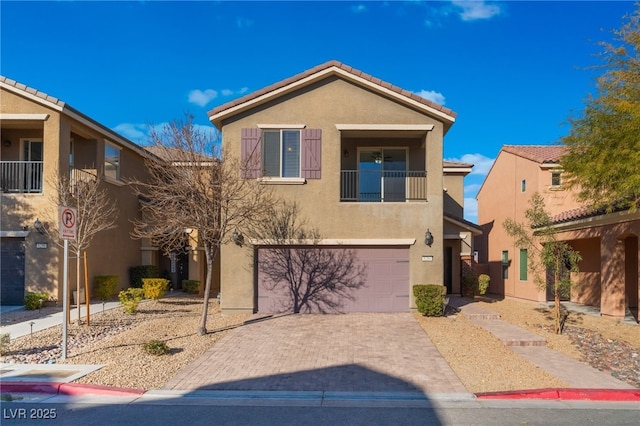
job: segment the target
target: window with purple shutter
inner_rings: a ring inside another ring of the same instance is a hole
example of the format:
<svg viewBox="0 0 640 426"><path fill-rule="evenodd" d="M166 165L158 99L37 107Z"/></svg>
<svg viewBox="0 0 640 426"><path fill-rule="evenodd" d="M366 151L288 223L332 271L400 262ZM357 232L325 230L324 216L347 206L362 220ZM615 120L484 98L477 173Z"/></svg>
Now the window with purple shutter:
<svg viewBox="0 0 640 426"><path fill-rule="evenodd" d="M301 167L302 177L308 179L321 179L321 129L303 129L302 132Z"/></svg>
<svg viewBox="0 0 640 426"><path fill-rule="evenodd" d="M257 128L244 128L241 132L241 159L242 175L244 179L256 178L260 177L262 173L261 138L261 129Z"/></svg>

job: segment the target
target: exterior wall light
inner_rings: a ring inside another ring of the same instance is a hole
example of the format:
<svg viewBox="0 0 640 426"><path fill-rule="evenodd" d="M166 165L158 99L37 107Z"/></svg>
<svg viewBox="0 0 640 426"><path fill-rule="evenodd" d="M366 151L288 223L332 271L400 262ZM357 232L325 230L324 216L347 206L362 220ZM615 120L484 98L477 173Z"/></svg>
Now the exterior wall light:
<svg viewBox="0 0 640 426"><path fill-rule="evenodd" d="M434 241L434 239L433 235L428 228L425 234L425 245L431 247Z"/></svg>
<svg viewBox="0 0 640 426"><path fill-rule="evenodd" d="M232 234L232 238L235 244L241 247L243 247L242 246L244 242L244 237L241 233L236 230L234 230L234 231Z"/></svg>
<svg viewBox="0 0 640 426"><path fill-rule="evenodd" d="M34 229L39 233L43 235L45 234L46 230L42 222L41 222L38 217L34 223Z"/></svg>

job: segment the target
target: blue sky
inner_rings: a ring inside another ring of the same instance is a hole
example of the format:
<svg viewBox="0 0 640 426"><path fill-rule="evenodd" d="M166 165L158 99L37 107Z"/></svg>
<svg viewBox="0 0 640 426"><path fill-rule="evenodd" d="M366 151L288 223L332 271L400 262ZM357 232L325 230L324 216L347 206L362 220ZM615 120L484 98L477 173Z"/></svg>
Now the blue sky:
<svg viewBox="0 0 640 426"><path fill-rule="evenodd" d="M209 127L206 112L216 106L327 61L334 59L449 107L458 114L456 122L445 138L445 159L475 163L475 171L465 179L465 218L476 221L475 195L500 147L505 144L552 144L569 131L565 123L570 114L581 112L586 95L595 92L594 79L600 72L585 68L599 63L597 41L611 41L611 31L622 27L624 15L635 10L633 1L504 2L495 1L277 2L226 2L112 1L10 2L0 2L0 74L57 97L137 143L144 144L147 126L182 118L186 112L194 114L198 124Z"/></svg>

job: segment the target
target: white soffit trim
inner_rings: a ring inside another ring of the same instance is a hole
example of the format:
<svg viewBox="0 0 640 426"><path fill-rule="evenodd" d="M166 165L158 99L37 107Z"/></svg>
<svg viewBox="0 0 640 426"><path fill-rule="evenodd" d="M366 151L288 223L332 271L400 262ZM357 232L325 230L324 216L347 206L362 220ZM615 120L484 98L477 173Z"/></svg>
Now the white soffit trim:
<svg viewBox="0 0 640 426"><path fill-rule="evenodd" d="M25 238L29 235L30 231L0 231L0 237L13 238Z"/></svg>
<svg viewBox="0 0 640 426"><path fill-rule="evenodd" d="M455 118L443 112L422 103L416 101L399 93L363 78L359 77L336 66L332 66L294 82L232 107L218 113L208 118L211 122L215 121L262 103L272 98L295 90L299 87L303 87L318 80L324 79L326 75L338 74L347 80L355 81L374 90L403 101L421 110L429 112L443 118L452 123L455 123Z"/></svg>
<svg viewBox="0 0 640 426"><path fill-rule="evenodd" d="M272 240L265 239L259 240L251 238L250 243L254 245L315 245L338 246L399 246L414 245L417 239L322 239L317 241L311 240L292 240L284 242L279 242Z"/></svg>
<svg viewBox="0 0 640 426"><path fill-rule="evenodd" d="M444 173L463 173L468 174L472 172L472 168L466 168L454 167L456 168L448 167L444 167L443 170Z"/></svg>
<svg viewBox="0 0 640 426"><path fill-rule="evenodd" d="M0 120L21 120L42 121L46 121L51 116L48 114L14 114L2 113L0 116Z"/></svg>
<svg viewBox="0 0 640 426"><path fill-rule="evenodd" d="M426 125L418 124L335 124L336 128L340 131L359 130L390 131L400 131L404 130L409 131L433 131L434 125L430 124Z"/></svg>
<svg viewBox="0 0 640 426"><path fill-rule="evenodd" d="M302 129L306 128L306 124L257 124L257 127L263 129Z"/></svg>

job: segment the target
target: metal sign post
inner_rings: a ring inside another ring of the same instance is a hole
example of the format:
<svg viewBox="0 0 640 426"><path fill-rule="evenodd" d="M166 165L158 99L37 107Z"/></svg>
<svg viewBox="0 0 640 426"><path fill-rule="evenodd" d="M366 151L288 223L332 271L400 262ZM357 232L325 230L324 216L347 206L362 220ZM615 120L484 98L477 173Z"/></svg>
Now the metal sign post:
<svg viewBox="0 0 640 426"><path fill-rule="evenodd" d="M68 240L76 240L76 234L77 228L76 224L77 220L77 210L73 208L61 206L59 209L59 226L60 238L64 240L64 254L63 277L63 308L62 339L62 352L61 356L62 360L66 360L67 350L67 320L69 313L69 301L68 278Z"/></svg>

